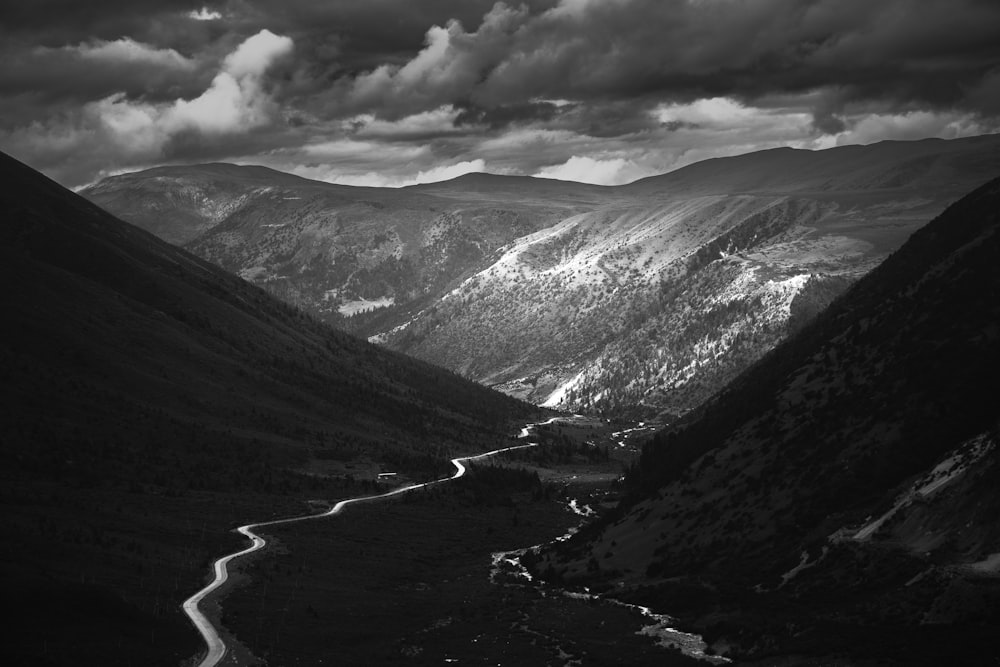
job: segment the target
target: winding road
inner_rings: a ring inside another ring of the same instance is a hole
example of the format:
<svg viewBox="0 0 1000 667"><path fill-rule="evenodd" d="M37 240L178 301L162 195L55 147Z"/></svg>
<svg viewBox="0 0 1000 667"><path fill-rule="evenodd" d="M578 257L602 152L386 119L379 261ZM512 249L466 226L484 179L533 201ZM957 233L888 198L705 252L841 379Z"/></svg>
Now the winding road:
<svg viewBox="0 0 1000 667"><path fill-rule="evenodd" d="M260 550L266 545L266 540L252 531L264 527L323 518L341 513L346 506L357 503L380 500L437 484L455 480L463 476L467 470L464 463L496 455L504 452L537 446L535 442L498 449L476 455L456 458L451 460L457 471L450 477L398 488L383 494L357 497L340 501L325 512L238 526L237 531L252 541L249 547L217 559L214 564L214 580L185 601L182 608L202 636L207 646L207 652L197 667L216 667L225 656L227 648L218 631L199 608L199 604L228 580L228 564L234 560ZM528 425L521 429L518 438L525 438L529 436L533 427L552 423L561 418L555 417L547 421Z"/></svg>

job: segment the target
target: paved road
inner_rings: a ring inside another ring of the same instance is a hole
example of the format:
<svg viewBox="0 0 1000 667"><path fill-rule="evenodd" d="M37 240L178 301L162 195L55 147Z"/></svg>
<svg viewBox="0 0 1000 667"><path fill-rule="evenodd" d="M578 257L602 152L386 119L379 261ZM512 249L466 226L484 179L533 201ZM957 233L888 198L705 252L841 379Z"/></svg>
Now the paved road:
<svg viewBox="0 0 1000 667"><path fill-rule="evenodd" d="M266 541L253 531L258 528L322 518L338 514L350 504L380 500L425 487L458 479L467 472L464 463L492 456L503 452L537 446L532 443L498 449L476 455L451 459L456 471L451 477L403 487L378 495L357 497L340 501L326 512L244 525L235 529L252 541L250 546L242 550L217 559L214 564L214 580L183 603L182 608L200 633L207 645L207 652L197 667L216 667L225 656L227 648L217 630L199 608L201 602L224 584L228 578L228 566L230 562L261 549L266 545ZM532 427L557 421L558 417L539 424L530 424L522 429L518 437L525 438L531 434Z"/></svg>

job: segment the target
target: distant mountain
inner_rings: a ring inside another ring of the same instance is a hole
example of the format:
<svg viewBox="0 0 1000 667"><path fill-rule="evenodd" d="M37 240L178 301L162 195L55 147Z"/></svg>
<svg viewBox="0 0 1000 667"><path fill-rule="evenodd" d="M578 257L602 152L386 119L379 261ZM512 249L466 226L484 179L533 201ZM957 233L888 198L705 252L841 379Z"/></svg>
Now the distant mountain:
<svg viewBox="0 0 1000 667"><path fill-rule="evenodd" d="M996 166L997 139L994 134L954 140L930 139L915 141L884 141L868 145L851 145L816 151L781 148L762 151L726 158L709 159L666 174L642 179L621 188L633 194L679 191L701 194L730 194L766 192L788 194L799 192L862 192L906 187L948 191L962 183L980 178Z"/></svg>
<svg viewBox="0 0 1000 667"><path fill-rule="evenodd" d="M0 345L0 431L5 459L0 479L4 548L0 568L6 598L18 615L1 652L5 664L176 664L198 651L198 637L180 613L179 603L200 584L209 556L230 545L233 521L304 512L306 499L337 497L373 489L376 472L387 469L413 478L435 476L450 469L451 452L488 449L505 440L511 426L538 411L449 372L335 331L235 276L118 219L5 155L0 154L2 230L0 270L6 289ZM249 180L283 178L260 170L238 171Z"/></svg>
<svg viewBox="0 0 1000 667"><path fill-rule="evenodd" d="M534 178L471 174L450 181L398 189L352 188L308 181L256 168L213 165L163 168L107 179L82 193L104 207L256 283L336 325L538 404L617 416L674 416L692 409L805 322L960 195L1000 173L1000 137L986 136L950 141L891 142L818 151L781 149L707 161L624 186L604 187Z"/></svg>
<svg viewBox="0 0 1000 667"><path fill-rule="evenodd" d="M451 186L420 186L406 189L349 187L308 180L261 167L212 164L183 167L164 167L108 178L80 193L117 215L199 255L338 326L363 333L373 329L366 317L350 317L374 310L381 320L398 321L445 294L457 280L487 265L490 254L516 238L552 224L579 206L592 207L600 188L554 185L563 196L551 202L548 189L535 196L513 197L507 178L482 175L457 179ZM575 191L584 191L581 201L573 201Z"/></svg>
<svg viewBox="0 0 1000 667"><path fill-rule="evenodd" d="M993 136L958 141L898 142L814 152L785 149L711 161L627 186L606 189L603 204L512 242L491 266L476 274L412 319L376 338L394 348L446 364L468 376L545 405L616 415L679 414L695 407L822 308L958 196L1000 172L1000 138Z"/></svg>
<svg viewBox="0 0 1000 667"><path fill-rule="evenodd" d="M627 478L629 497L612 517L569 543L551 548L539 558L535 568L563 581L604 588L675 614L744 660L766 660L759 664L797 664L823 656L817 664L939 664L948 659L964 664L994 664L1000 593L1000 484L1000 179L996 179L951 206L825 311L710 401L653 440Z"/></svg>

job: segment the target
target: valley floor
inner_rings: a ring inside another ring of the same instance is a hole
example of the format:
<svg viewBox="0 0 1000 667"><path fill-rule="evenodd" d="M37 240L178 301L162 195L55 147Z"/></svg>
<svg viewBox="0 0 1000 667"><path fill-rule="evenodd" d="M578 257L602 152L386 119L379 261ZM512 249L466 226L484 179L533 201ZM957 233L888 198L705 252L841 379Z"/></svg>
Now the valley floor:
<svg viewBox="0 0 1000 667"><path fill-rule="evenodd" d="M513 665L578 664L688 664L688 660L655 646L650 638L636 634L649 622L634 611L549 595L533 587L490 582L491 556L496 551L548 541L580 521L560 500L531 499L527 493L515 494L510 501L478 505L465 488L424 492L384 504L361 507L324 527L282 527L271 534L280 546L256 561L246 570L255 583L236 590L224 603L223 621L253 652L269 664L465 664Z"/></svg>
<svg viewBox="0 0 1000 667"><path fill-rule="evenodd" d="M637 610L554 594L552 590L522 584L491 572L497 552L548 542L576 527L588 508L583 498L604 496L610 482L616 480L636 448L621 443L615 456L605 455L614 427L598 420L541 429L542 448L506 453L503 461L478 463L465 478L382 501L346 507L342 514L310 522L259 528L269 547L236 566L237 579L221 599L221 626L238 641L222 664L316 665L327 664L434 664L545 665L549 664L642 665L694 664L675 651L656 646L654 638L639 633L651 622Z"/></svg>

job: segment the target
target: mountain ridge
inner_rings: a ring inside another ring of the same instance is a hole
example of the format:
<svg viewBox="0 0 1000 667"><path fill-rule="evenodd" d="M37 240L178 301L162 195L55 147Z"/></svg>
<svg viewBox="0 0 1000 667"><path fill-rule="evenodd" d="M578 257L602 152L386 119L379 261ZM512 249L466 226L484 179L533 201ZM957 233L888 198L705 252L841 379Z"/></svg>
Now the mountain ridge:
<svg viewBox="0 0 1000 667"><path fill-rule="evenodd" d="M1000 503L995 482L1000 472L1000 412L995 399L1000 389L1000 277L994 261L1000 249L1000 182L997 178L951 206L799 332L774 349L713 398L655 438L626 478L629 497L614 514L563 545L548 547L534 563L536 570L564 581L601 588L681 616L741 660L751 661L775 654L888 660L891 664L938 664L949 650L937 644L950 633L968 640L962 654L973 660L986 645L1000 595L995 574L1000 535L992 518Z"/></svg>
<svg viewBox="0 0 1000 667"><path fill-rule="evenodd" d="M775 150L705 161L625 186L601 187L547 179L478 174L400 189L371 190L355 200L309 194L322 190L243 191L222 197L221 215L206 222L196 206L159 207L144 225L202 230L185 247L328 321L390 347L440 364L533 403L612 416L671 417L689 411L831 300L837 292L871 268L953 200L1000 171L1000 136L989 135L965 139L882 143L817 151ZM130 204L108 200L109 191L94 200L126 214ZM659 346L649 344L662 331L678 332ZM186 215L201 220L190 227Z"/></svg>

